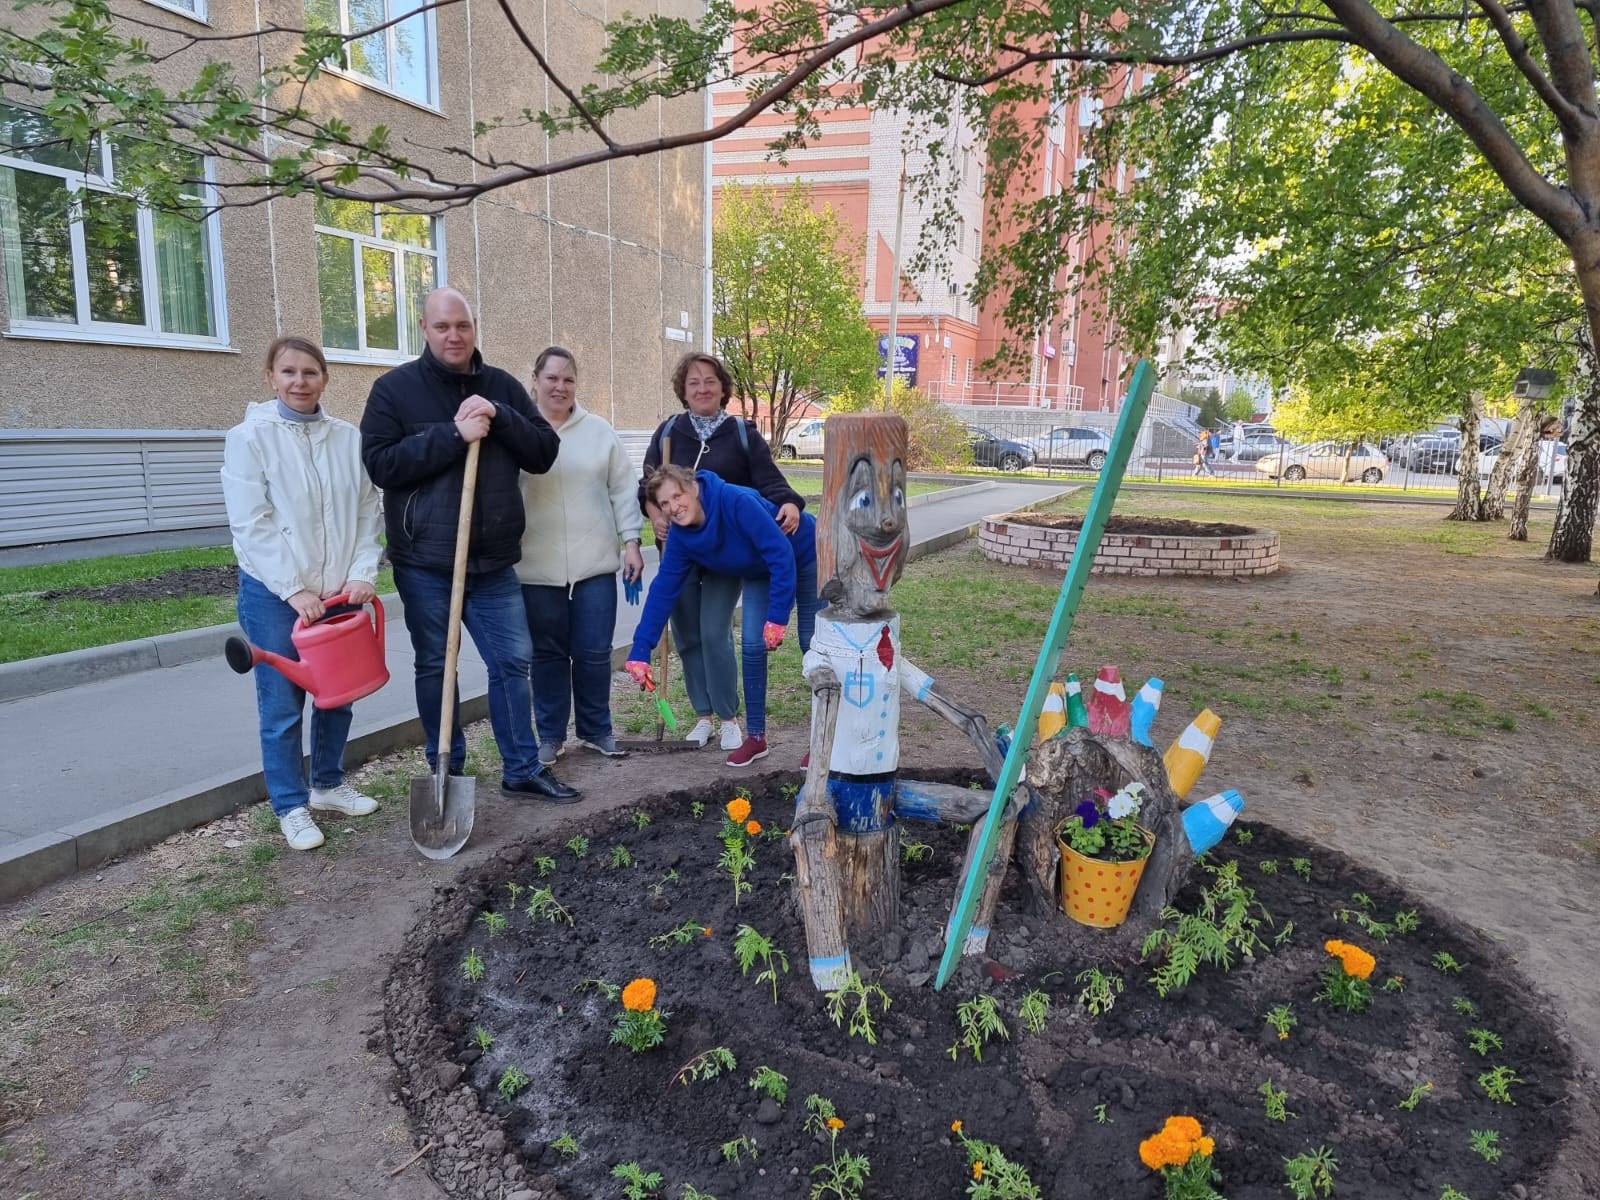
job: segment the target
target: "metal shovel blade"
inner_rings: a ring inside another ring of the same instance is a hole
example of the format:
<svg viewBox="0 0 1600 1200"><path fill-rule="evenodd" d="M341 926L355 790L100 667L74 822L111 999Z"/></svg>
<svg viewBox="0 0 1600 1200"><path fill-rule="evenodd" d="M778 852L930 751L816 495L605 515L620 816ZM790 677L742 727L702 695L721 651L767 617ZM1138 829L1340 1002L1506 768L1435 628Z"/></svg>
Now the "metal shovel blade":
<svg viewBox="0 0 1600 1200"><path fill-rule="evenodd" d="M410 818L412 838L419 852L429 859L442 860L454 856L469 839L474 824L476 780L473 776L447 774L445 769L410 780Z"/></svg>

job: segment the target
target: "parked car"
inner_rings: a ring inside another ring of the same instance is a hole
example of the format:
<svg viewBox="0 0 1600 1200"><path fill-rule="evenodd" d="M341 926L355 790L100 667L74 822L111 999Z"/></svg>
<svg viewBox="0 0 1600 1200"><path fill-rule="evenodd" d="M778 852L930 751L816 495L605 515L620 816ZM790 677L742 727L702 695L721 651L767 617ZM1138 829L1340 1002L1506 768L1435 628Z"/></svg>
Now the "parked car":
<svg viewBox="0 0 1600 1200"><path fill-rule="evenodd" d="M1428 435L1411 439L1399 455L1401 463L1412 471L1426 473L1447 473L1459 457L1461 441L1459 435L1453 438L1442 435Z"/></svg>
<svg viewBox="0 0 1600 1200"><path fill-rule="evenodd" d="M1100 470L1108 457L1111 445L1110 435L1101 430L1080 426L1052 428L1046 435L1021 439L1033 452L1036 463L1052 465L1084 465L1093 470Z"/></svg>
<svg viewBox="0 0 1600 1200"><path fill-rule="evenodd" d="M823 418L813 418L801 422L787 430L778 448L777 457L781 459L794 459L799 457L820 458L823 454Z"/></svg>
<svg viewBox="0 0 1600 1200"><path fill-rule="evenodd" d="M1537 483L1560 483L1564 481L1568 452L1567 444L1554 440L1545 440L1540 443ZM1497 462L1501 447L1497 447L1494 451L1481 455L1478 461L1479 477L1487 479Z"/></svg>
<svg viewBox="0 0 1600 1200"><path fill-rule="evenodd" d="M1306 445L1292 446L1263 457L1256 463L1256 470L1275 478L1281 477L1292 482L1308 479L1357 480L1366 483L1381 482L1389 465L1388 457L1375 448L1364 443L1356 443L1351 452L1350 443L1339 441L1325 441ZM1349 451L1348 474L1344 464Z"/></svg>
<svg viewBox="0 0 1600 1200"><path fill-rule="evenodd" d="M1265 456L1277 452L1284 447L1285 443L1274 431L1245 433L1237 458L1241 462L1256 462ZM1233 456L1230 441L1225 438L1218 453L1223 460L1231 460Z"/></svg>
<svg viewBox="0 0 1600 1200"><path fill-rule="evenodd" d="M1034 463L1034 452L1030 447L1014 440L1003 438L988 430L973 424L965 427L976 465L995 468L1010 472L1023 470Z"/></svg>
<svg viewBox="0 0 1600 1200"><path fill-rule="evenodd" d="M1503 444L1503 440L1498 434L1487 432L1479 432L1479 443L1480 463L1483 456L1491 454L1497 456ZM1459 474L1461 462L1460 457L1460 446L1458 441L1457 452L1448 469L1451 474Z"/></svg>

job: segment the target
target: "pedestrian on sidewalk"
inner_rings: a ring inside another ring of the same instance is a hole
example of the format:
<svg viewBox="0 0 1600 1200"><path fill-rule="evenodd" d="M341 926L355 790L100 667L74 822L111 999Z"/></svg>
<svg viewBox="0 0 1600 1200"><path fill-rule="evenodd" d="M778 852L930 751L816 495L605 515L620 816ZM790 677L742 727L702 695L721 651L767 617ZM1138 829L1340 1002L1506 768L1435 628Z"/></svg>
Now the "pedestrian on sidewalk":
<svg viewBox="0 0 1600 1200"><path fill-rule="evenodd" d="M446 753L452 774L465 769L466 743L459 719L454 721L451 746L437 747L457 530L468 445L481 442L466 573L463 621L487 667L490 721L503 764L502 792L516 796L538 796L561 804L577 799L578 791L561 783L540 763L532 719L530 676L532 645L517 571L525 525L518 472L545 473L556 460L561 442L513 375L484 363L476 345L476 324L465 295L452 288L439 288L426 295L421 322L425 345L421 357L384 374L373 384L361 423L363 461L375 484L384 489L387 546L415 655L415 692L430 771L436 770L437 754Z"/></svg>
<svg viewBox="0 0 1600 1200"><path fill-rule="evenodd" d="M726 412L734 384L725 366L713 355L696 352L683 356L673 374L673 389L685 411L667 419L656 429L647 448L638 493L639 506L653 523L658 549L663 546L671 522L647 498L647 483L653 471L664 463L713 472L724 482L756 490L776 507L778 524L786 535L797 531L805 504L774 462L771 449L754 423ZM713 714L722 721L720 746L735 751L744 741L736 719L739 707L739 676L733 648L732 619L744 585L740 579L695 566L688 571L670 622L682 664L684 685L698 720L686 738L704 747L713 733ZM744 608L752 612L752 597L745 591Z"/></svg>
<svg viewBox="0 0 1600 1200"><path fill-rule="evenodd" d="M566 739L569 717L574 717L579 744L611 758L624 756L615 741L610 704L611 652L617 613L616 574L620 566L625 584L632 586L642 578L641 522L631 461L611 425L576 402L577 367L571 351L553 345L540 353L533 367L533 397L539 412L560 437L560 454L548 472L521 476L526 525L517 567L532 645L533 710L541 764L554 764Z"/></svg>
<svg viewBox="0 0 1600 1200"><path fill-rule="evenodd" d="M269 346L264 367L275 399L249 405L244 421L227 433L220 479L241 576L237 613L245 637L259 647L297 660L290 634L298 621L313 622L331 612L323 601L343 593L357 607L373 600L381 553L379 495L362 466L360 434L352 424L327 415L320 403L329 376L321 347L303 338L283 336ZM265 787L290 848L310 851L325 841L310 810L358 816L374 812L378 803L345 783L343 756L352 720L352 706L311 709L309 782L304 768L303 726L306 692L276 669L254 670Z"/></svg>
<svg viewBox="0 0 1600 1200"><path fill-rule="evenodd" d="M1240 420L1234 420L1232 427L1232 446L1231 461L1236 463L1240 461L1240 456L1244 441L1244 423Z"/></svg>
<svg viewBox="0 0 1600 1200"><path fill-rule="evenodd" d="M744 601L741 642L748 736L728 754L726 765L739 768L767 755L765 708L768 654L782 643L791 609L798 607L798 636L802 653L809 648L820 601L816 577L815 519L802 512L793 532L782 530L779 507L755 490L727 483L710 470L693 473L674 464L658 468L647 480L647 500L673 524L636 629L626 668L642 686L654 686L647 659L693 568L743 581Z"/></svg>
<svg viewBox="0 0 1600 1200"><path fill-rule="evenodd" d="M1215 472L1209 461L1211 452L1209 432L1202 428L1199 434L1194 451L1192 476L1209 475L1215 478Z"/></svg>

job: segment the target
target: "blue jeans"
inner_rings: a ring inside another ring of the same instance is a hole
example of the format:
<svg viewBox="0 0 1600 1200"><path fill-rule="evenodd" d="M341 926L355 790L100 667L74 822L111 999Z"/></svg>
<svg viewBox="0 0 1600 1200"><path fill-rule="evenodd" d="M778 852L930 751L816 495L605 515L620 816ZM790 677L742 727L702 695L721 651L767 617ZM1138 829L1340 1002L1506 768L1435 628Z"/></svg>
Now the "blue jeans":
<svg viewBox="0 0 1600 1200"><path fill-rule="evenodd" d="M697 717L708 717L714 713L725 721L737 716L739 704L738 683L732 639L732 617L744 583L739 578L714 574L694 565L689 571L671 617L671 627L683 668L684 685Z"/></svg>
<svg viewBox="0 0 1600 1200"><path fill-rule="evenodd" d="M309 795L304 760L302 726L307 693L275 668L261 663L254 670L264 780L275 816L281 816L308 803ZM256 646L294 660L299 660L290 636L299 614L258 580L241 571L237 613L244 635ZM313 708L311 721L310 786L320 789L336 788L344 781L343 756L352 719L352 705L331 709ZM346 606L331 611L349 611Z"/></svg>
<svg viewBox="0 0 1600 1200"><path fill-rule="evenodd" d="M467 575L463 622L487 667L490 720L507 782L521 782L541 773L532 721L529 675L532 651L520 584L511 566L496 571ZM404 617L415 654L415 691L430 770L435 771L451 587L451 573L396 564L393 577L405 610ZM465 768L466 744L459 717L458 693L448 767L456 773Z"/></svg>
<svg viewBox="0 0 1600 1200"><path fill-rule="evenodd" d="M767 651L762 633L770 594L770 577L744 580L743 613L741 624L741 654L748 733L753 736L764 735L766 720ZM809 564L797 564L796 599L799 647L803 653L810 648L816 615L822 605L818 593L816 564L814 558Z"/></svg>
<svg viewBox="0 0 1600 1200"><path fill-rule="evenodd" d="M568 586L522 585L522 597L532 644L533 711L539 742L559 745L565 738L569 718L575 708L577 737L592 741L610 736L613 732L610 708L611 646L615 631L617 607L616 575L608 572Z"/></svg>

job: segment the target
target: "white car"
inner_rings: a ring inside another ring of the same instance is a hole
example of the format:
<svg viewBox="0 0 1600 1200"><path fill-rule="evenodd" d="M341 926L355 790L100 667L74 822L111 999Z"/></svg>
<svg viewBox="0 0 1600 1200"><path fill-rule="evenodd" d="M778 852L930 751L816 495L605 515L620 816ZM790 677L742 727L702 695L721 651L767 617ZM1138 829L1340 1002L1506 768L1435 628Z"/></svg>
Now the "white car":
<svg viewBox="0 0 1600 1200"><path fill-rule="evenodd" d="M818 458L823 457L823 436L824 418L812 418L801 422L789 429L777 449L777 457L781 459Z"/></svg>
<svg viewBox="0 0 1600 1200"><path fill-rule="evenodd" d="M1059 465L1083 465L1092 470L1100 470L1108 457L1111 445L1111 437L1103 431L1089 427L1062 426L1052 429L1046 435L1018 439L1034 452L1036 462L1040 464Z"/></svg>
<svg viewBox="0 0 1600 1200"><path fill-rule="evenodd" d="M1564 479L1568 456L1566 443L1552 440L1545 440L1540 443L1537 483L1561 483ZM1480 477L1486 479L1491 473L1498 460L1499 451L1479 455L1478 468Z"/></svg>

